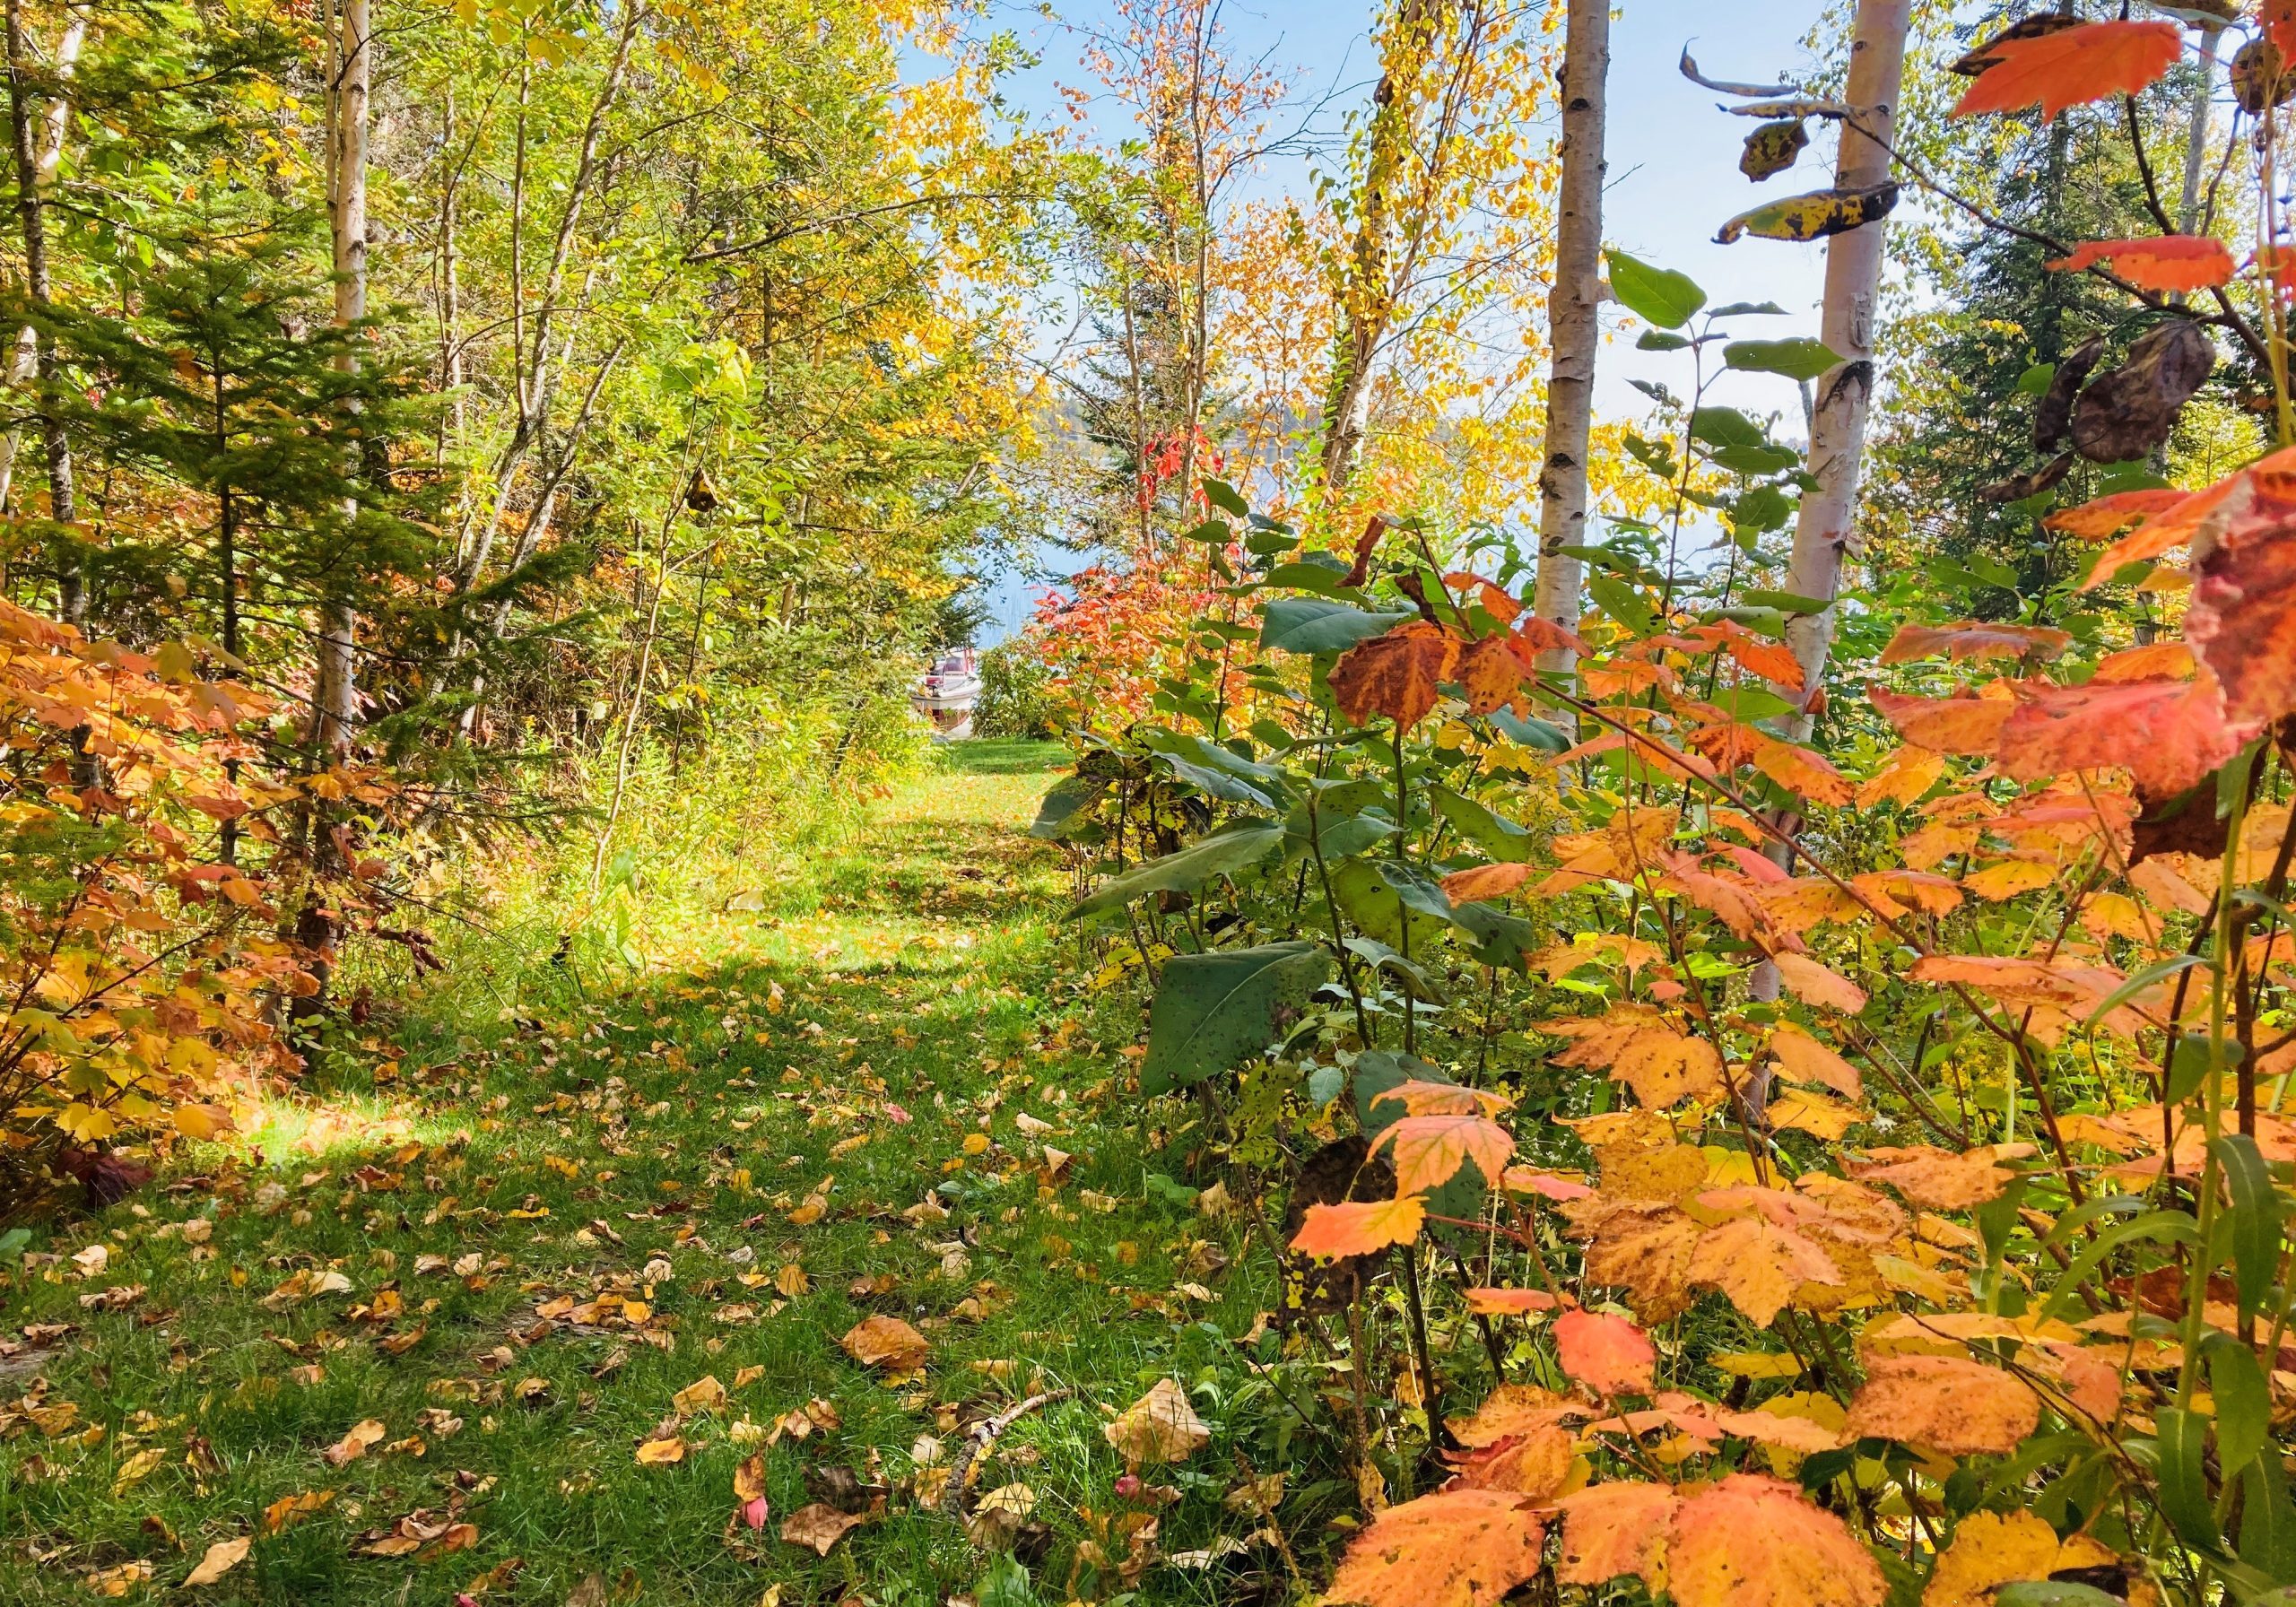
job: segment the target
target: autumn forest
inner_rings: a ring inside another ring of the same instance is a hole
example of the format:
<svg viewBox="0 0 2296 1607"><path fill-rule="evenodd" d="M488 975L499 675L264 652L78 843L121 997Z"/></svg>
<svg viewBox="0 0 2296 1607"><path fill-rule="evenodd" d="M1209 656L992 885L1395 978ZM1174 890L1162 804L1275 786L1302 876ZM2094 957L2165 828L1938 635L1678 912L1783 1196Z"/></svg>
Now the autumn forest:
<svg viewBox="0 0 2296 1607"><path fill-rule="evenodd" d="M1673 0L5 0L0 354L0 1602L1116 1607L2290 1607L2296 1603L2296 0L1770 0L1737 19Z"/></svg>

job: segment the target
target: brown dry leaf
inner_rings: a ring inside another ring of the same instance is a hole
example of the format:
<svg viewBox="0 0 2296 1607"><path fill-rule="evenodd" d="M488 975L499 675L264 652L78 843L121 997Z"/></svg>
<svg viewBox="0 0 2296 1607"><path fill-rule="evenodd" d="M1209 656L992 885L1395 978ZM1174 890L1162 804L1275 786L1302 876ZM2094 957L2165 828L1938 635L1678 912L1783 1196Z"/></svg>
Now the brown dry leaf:
<svg viewBox="0 0 2296 1607"><path fill-rule="evenodd" d="M1850 1402L1847 1428L1852 1438L1879 1437L1952 1455L2012 1453L2038 1429L2041 1402L2031 1387L2004 1370L1966 1358L1915 1354L1876 1359L1869 1364L1867 1380Z"/></svg>
<svg viewBox="0 0 2296 1607"><path fill-rule="evenodd" d="M635 1455L636 1463L646 1467L674 1464L683 1461L689 1447L681 1437L671 1436L648 1439L639 1444Z"/></svg>
<svg viewBox="0 0 2296 1607"><path fill-rule="evenodd" d="M340 1440L322 1452L322 1457L329 1465L339 1468L364 1455L368 1450L386 1438L388 1431L386 1424L380 1420L369 1419L361 1421L347 1431Z"/></svg>
<svg viewBox="0 0 2296 1607"><path fill-rule="evenodd" d="M216 1582L244 1560L251 1546L252 1538L244 1537L215 1542L209 1547L200 1563L183 1582L186 1588L207 1585Z"/></svg>
<svg viewBox="0 0 2296 1607"><path fill-rule="evenodd" d="M1489 1607L1540 1570L1545 1520L1531 1501L1508 1491L1466 1487L1429 1495L1379 1513L1350 1546L1324 1600L1370 1607Z"/></svg>
<svg viewBox="0 0 2296 1607"><path fill-rule="evenodd" d="M824 1558L846 1533L866 1522L865 1516L846 1514L822 1502L813 1502L796 1511L784 1523L778 1533L785 1542L807 1547Z"/></svg>
<svg viewBox="0 0 2296 1607"><path fill-rule="evenodd" d="M1175 1380L1161 1379L1144 1396L1103 1428L1104 1438L1123 1455L1129 1469L1184 1461L1210 1441L1210 1429L1195 1414L1185 1391Z"/></svg>
<svg viewBox="0 0 2296 1607"><path fill-rule="evenodd" d="M862 1364L897 1373L916 1371L925 1366L930 1349L924 1336L906 1321L879 1313L865 1319L844 1334L839 1342L848 1352Z"/></svg>

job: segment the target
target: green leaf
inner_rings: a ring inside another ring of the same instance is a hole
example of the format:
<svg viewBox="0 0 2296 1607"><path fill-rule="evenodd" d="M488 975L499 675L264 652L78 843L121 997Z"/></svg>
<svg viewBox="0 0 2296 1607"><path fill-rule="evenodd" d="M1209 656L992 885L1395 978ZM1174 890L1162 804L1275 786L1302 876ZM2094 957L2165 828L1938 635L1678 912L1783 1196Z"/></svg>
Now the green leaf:
<svg viewBox="0 0 2296 1607"><path fill-rule="evenodd" d="M2191 1218L2181 1212L2154 1210L2102 1230L2069 1263L2057 1279L2049 1297L2041 1308L2042 1317L2061 1316L2078 1302L2086 1280L2120 1245L2140 1239L2152 1239L2187 1245L2196 1239L2198 1232Z"/></svg>
<svg viewBox="0 0 2296 1607"><path fill-rule="evenodd" d="M1294 849L1302 855L1318 851L1327 862L1359 856L1396 833L1397 822L1379 809L1352 811L1335 809L1327 802L1318 805L1311 839L1307 802L1295 804L1287 818L1286 830Z"/></svg>
<svg viewBox="0 0 2296 1607"><path fill-rule="evenodd" d="M1753 302L1730 302L1713 309L1709 316L1716 319L1741 316L1787 316L1787 309L1773 301Z"/></svg>
<svg viewBox="0 0 2296 1607"><path fill-rule="evenodd" d="M1752 587L1738 594L1742 602L1758 606L1779 609L1787 612L1808 615L1823 612L1830 604L1824 600L1779 590Z"/></svg>
<svg viewBox="0 0 2296 1607"><path fill-rule="evenodd" d="M1690 433L1692 439L1713 447L1765 447L1770 444L1763 428L1743 412L1733 408L1710 405L1697 408L1692 415Z"/></svg>
<svg viewBox="0 0 2296 1607"><path fill-rule="evenodd" d="M1708 450L1707 456L1709 461L1729 472L1752 477L1779 473L1799 462L1799 454L1793 447L1770 445L1735 445Z"/></svg>
<svg viewBox="0 0 2296 1607"><path fill-rule="evenodd" d="M1414 615L1410 612L1372 612L1343 604L1310 597L1285 597L1273 600L1264 606L1260 646L1296 653L1338 652L1383 634Z"/></svg>
<svg viewBox="0 0 2296 1607"><path fill-rule="evenodd" d="M2223 1172L2231 1204L2231 1254L2239 1309L2243 1318L2251 1318L2265 1308L2278 1272L2284 1203L2254 1137L2237 1134L2219 1136L2211 1146Z"/></svg>
<svg viewBox="0 0 2296 1607"><path fill-rule="evenodd" d="M1725 364L1731 369L1778 374L1801 381L1814 380L1844 360L1819 341L1807 338L1732 342L1724 348Z"/></svg>
<svg viewBox="0 0 2296 1607"><path fill-rule="evenodd" d="M1284 829L1278 821L1248 818L1228 823L1172 854L1144 863L1107 882L1067 912L1066 919L1074 920L1117 909L1131 900L1156 892L1193 890L1217 876L1235 874L1268 856L1284 841Z"/></svg>
<svg viewBox="0 0 2296 1607"><path fill-rule="evenodd" d="M2163 1407L2155 1411L2159 1507L2180 1539L2197 1549L2213 1551L2220 1546L2220 1537L2203 1470L2208 1420L2185 1408Z"/></svg>
<svg viewBox="0 0 2296 1607"><path fill-rule="evenodd" d="M2056 366L2052 361L2031 365L2021 374L2014 387L2018 393L2039 397L2046 394L2055 376Z"/></svg>
<svg viewBox="0 0 2296 1607"><path fill-rule="evenodd" d="M1647 264L1620 250L1605 252L1613 296L1639 317L1662 329L1680 328L1705 305L1706 294L1688 275Z"/></svg>
<svg viewBox="0 0 2296 1607"><path fill-rule="evenodd" d="M1475 800L1440 786L1430 786L1426 790L1438 813L1463 838L1493 861L1524 864L1533 857L1538 838L1527 829L1500 815Z"/></svg>
<svg viewBox="0 0 2296 1607"><path fill-rule="evenodd" d="M2001 1586L1991 1597L1998 1607L2126 1607L2126 1602L2097 1587L2072 1581L2043 1580L2017 1582Z"/></svg>
<svg viewBox="0 0 2296 1607"><path fill-rule="evenodd" d="M1205 496L1210 505L1239 518L1249 517L1248 503L1231 485L1222 480L1207 477L1202 482Z"/></svg>
<svg viewBox="0 0 2296 1607"><path fill-rule="evenodd" d="M1692 343L1688 338L1656 330L1646 330L1639 335L1635 343L1637 350L1665 352L1686 349Z"/></svg>
<svg viewBox="0 0 2296 1607"><path fill-rule="evenodd" d="M1760 485L1751 489L1734 499L1728 509L1728 517L1734 531L1763 533L1784 528L1792 516L1795 507L1776 486Z"/></svg>
<svg viewBox="0 0 2296 1607"><path fill-rule="evenodd" d="M1030 837L1046 840L1057 839L1073 828L1088 810L1106 793L1109 785L1104 778L1071 774L1056 782L1042 800L1036 818L1030 829Z"/></svg>
<svg viewBox="0 0 2296 1607"><path fill-rule="evenodd" d="M2221 1478L2229 1480L2258 1455L2266 1443L2270 1424L2270 1400L2266 1378L2252 1351L2230 1334L2215 1331L2204 1339L2201 1351L2208 1368Z"/></svg>
<svg viewBox="0 0 2296 1607"><path fill-rule="evenodd" d="M1257 1055L1281 1036L1278 1011L1300 1008L1330 974L1331 958L1318 945L1300 940L1175 957L1166 962L1150 1013L1149 1038L1140 1075L1143 1092L1153 1096L1231 1070Z"/></svg>
<svg viewBox="0 0 2296 1607"><path fill-rule="evenodd" d="M1552 754L1562 754L1573 745L1570 734L1561 727L1541 718L1516 715L1509 708L1494 709L1487 717L1492 727L1519 745Z"/></svg>
<svg viewBox="0 0 2296 1607"><path fill-rule="evenodd" d="M2238 1551L2241 1561L2265 1575L2274 1585L2284 1586L2296 1582L2296 1507L2292 1507L2281 1459L2276 1454L2252 1460L2241 1472L2242 1495Z"/></svg>
<svg viewBox="0 0 2296 1607"><path fill-rule="evenodd" d="M1657 621L1650 604L1639 589L1613 575L1591 575L1587 579L1587 594L1605 612L1637 636L1647 636L1656 630Z"/></svg>
<svg viewBox="0 0 2296 1607"><path fill-rule="evenodd" d="M1148 732L1143 743L1178 778L1219 800L1265 809L1282 808L1291 794L1290 778L1281 768L1257 763L1200 737L1159 730Z"/></svg>

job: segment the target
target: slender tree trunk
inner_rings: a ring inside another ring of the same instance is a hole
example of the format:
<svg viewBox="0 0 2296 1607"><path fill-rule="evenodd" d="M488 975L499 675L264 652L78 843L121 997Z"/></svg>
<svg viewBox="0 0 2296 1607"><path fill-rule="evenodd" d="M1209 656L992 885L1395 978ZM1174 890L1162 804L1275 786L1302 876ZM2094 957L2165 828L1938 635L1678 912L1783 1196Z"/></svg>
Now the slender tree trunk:
<svg viewBox="0 0 2296 1607"><path fill-rule="evenodd" d="M10 99L27 296L32 307L45 312L52 304L51 276L47 248L46 187L31 79L35 70L23 15L24 0L5 0L5 22ZM49 477L50 518L61 527L76 522L73 459L66 430L53 404L59 365L53 333L41 333L37 339L36 368L42 392L39 413ZM74 625L83 622L87 612L86 585L74 536L59 531L58 599L61 616Z"/></svg>
<svg viewBox="0 0 2296 1607"><path fill-rule="evenodd" d="M1817 612L1795 615L1786 635L1803 672L1806 701L1793 721L1795 737L1807 739L1834 631L1842 562L1853 534L1862 449L1874 379L1873 369L1874 323L1883 258L1885 223L1877 222L1829 239L1821 338L1843 361L1819 378L1807 464L1818 485L1800 500L1787 584L1789 592L1826 604ZM1873 136L1845 122L1842 127L1835 184L1845 190L1869 187L1888 181L1893 111L1900 96L1912 0L1858 0L1845 96Z"/></svg>
<svg viewBox="0 0 2296 1607"><path fill-rule="evenodd" d="M367 171L372 56L369 0L341 0L338 79L334 98L332 229L334 273L334 320L338 326L352 326L365 318L367 292ZM322 603L317 657L312 729L317 761L329 765L346 758L353 743L357 714L356 614L352 601L339 593ZM337 360L346 372L356 370L357 356L348 353ZM345 517L355 520L359 508L355 498L345 508Z"/></svg>
<svg viewBox="0 0 2296 1607"><path fill-rule="evenodd" d="M1564 53L1557 254L1550 307L1551 365L1534 613L1565 628L1575 629L1580 617L1583 565L1562 549L1584 543L1588 496L1588 456L1596 360L1599 338L1600 261L1611 0L1568 0ZM1541 655L1541 669L1558 675L1571 673L1576 656L1565 648Z"/></svg>
<svg viewBox="0 0 2296 1607"><path fill-rule="evenodd" d="M2199 216L2203 174L2212 124L2212 100L2221 28L2212 26L2203 28L2194 87L2188 111L2187 139L2183 165L2179 227L2187 235L2195 231Z"/></svg>
<svg viewBox="0 0 2296 1607"><path fill-rule="evenodd" d="M43 201L57 170L70 124L72 101L63 90L74 74L88 30L85 14L76 10L69 13L66 29L58 45L53 72L58 90L48 100L42 117L41 135L34 166L35 187ZM19 330L7 377L11 387L21 387L39 372L40 345L36 327L27 323ZM13 425L0 442L0 508L6 507L12 487L14 462L21 445L22 425ZM14 32L11 30L11 61L14 63ZM19 0L11 13L22 9Z"/></svg>

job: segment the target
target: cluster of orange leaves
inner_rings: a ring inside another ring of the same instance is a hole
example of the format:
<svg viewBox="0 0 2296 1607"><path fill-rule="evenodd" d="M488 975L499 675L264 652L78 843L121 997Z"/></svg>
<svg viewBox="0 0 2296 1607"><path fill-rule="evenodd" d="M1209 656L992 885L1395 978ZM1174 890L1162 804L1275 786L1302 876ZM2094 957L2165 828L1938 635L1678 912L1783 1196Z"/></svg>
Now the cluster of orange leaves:
<svg viewBox="0 0 2296 1607"><path fill-rule="evenodd" d="M269 706L241 684L204 678L195 655L173 643L150 654L85 639L76 630L0 600L0 979L10 1012L0 1029L0 1092L11 1111L0 1143L32 1149L57 1133L87 1143L151 1126L204 1139L229 1127L230 1088L280 1061L282 1050L265 1018L265 995L311 986L296 952L268 930L277 915L261 876L214 857L217 823L235 820L250 847L274 836L263 811L297 795L294 786L261 778L258 751L244 734ZM315 780L338 792L358 781L324 776Z"/></svg>
<svg viewBox="0 0 2296 1607"><path fill-rule="evenodd" d="M2049 1301L2016 1318L1970 1309L1980 1241L1956 1216L1997 1200L2034 1158L2136 1189L2202 1162L2201 1129L2160 1103L2049 1116L2039 1142L1832 1149L1838 1169L1779 1178L1764 1152L1694 1142L1709 1121L1744 1125L1749 1089L1767 1090L1760 1121L1838 1145L1867 1112L1858 1060L1889 1064L1856 1021L1867 990L1813 952L1876 932L1916 953L1904 980L1943 990L2007 1044L2111 1039L2122 1062L2162 1075L2145 1046L2201 1021L2201 988L2176 1021L2169 986L2127 986L2130 971L2166 957L2169 921L2205 912L2214 864L2179 851L2135 852L2135 824L2145 805L2192 787L2296 707L2296 451L2283 451L2204 491L2125 492L2054 517L2058 529L2108 541L2092 581L2191 544L2185 638L2109 654L2077 682L2041 673L2074 644L2052 628L1969 621L1902 628L1882 664L1944 665L1945 676L2021 670L1922 696L1875 685L1870 701L1904 743L1857 780L1819 754L1734 717L1716 697L1723 671L1805 697L1791 656L1728 622L1674 629L1582 665L1581 743L1565 760L1623 749L1652 780L1598 829L1560 838L1535 897L1617 884L1653 900L1674 941L1589 933L1533 960L1552 977L1596 964L1625 989L1603 1016L1544 1021L1561 1066L1601 1071L1634 1103L1573 1124L1596 1160L1588 1178L1517 1166L1502 1095L1414 1081L1380 1096L1405 1109L1375 1140L1397 1179L1394 1198L1311 1206L1292 1247L1315 1256L1355 1256L1417 1239L1429 1225L1427 1195L1471 1167L1492 1191L1486 1229L1529 1250L1542 1286L1469 1290L1483 1316L1548 1320L1570 1394L1507 1385L1454 1429L1456 1476L1443 1489L1379 1515L1351 1549L1327 1599L1368 1603L1491 1603L1540 1569L1559 1516L1562 1582L1595 1585L1632 1573L1688 1607L1878 1607L1885 1581L1853 1531L1787 1481L1742 1471L1680 1484L1594 1477L1589 1454L1676 1467L1749 1445L1788 1473L1803 1456L1878 1437L1932 1459L2014 1453L2050 1414L2098 1438L2160 1402L2152 1379L2179 1367L2180 1345L2133 1333L2129 1309ZM1342 714L1408 728L1437 710L1527 709L1535 654L1565 638L1483 579L1453 574L1452 625L1432 611L1346 653L1329 676ZM1847 1402L1796 1392L1744 1412L1663 1386L1648 1332L1710 1292L1759 1328L1863 1314L1855 1345L1864 1380ZM2085 1537L2042 1545L1991 1516L1965 1522L1924 1600L1958 1607L2005 1582L2114 1559ZM1896 812L1900 864L1857 874L1780 869L1775 793L1756 804L1757 777L1790 795L1805 819L1831 808ZM1689 924L1703 919L1775 964L1800 1013L1734 1014L1678 971ZM1945 921L1958 910L2053 888L2068 894L2066 922L2022 953L1955 952ZM2284 805L2254 810L2236 847L2244 879L2258 880L2289 825ZM1455 902L1515 893L1537 872L1494 864L1453 871L1443 885ZM1555 1281L1537 1247L1541 1212L1582 1251L1576 1289ZM2296 1161L2296 1122L2261 1112L2254 1136L2267 1161ZM2276 938L2248 963L2288 976L2288 941ZM2256 1067L2259 1077L2296 1070L2296 1045ZM1584 1303L1613 1290L1633 1317ZM1680 806L1650 801L1668 783L1682 783Z"/></svg>

